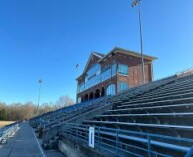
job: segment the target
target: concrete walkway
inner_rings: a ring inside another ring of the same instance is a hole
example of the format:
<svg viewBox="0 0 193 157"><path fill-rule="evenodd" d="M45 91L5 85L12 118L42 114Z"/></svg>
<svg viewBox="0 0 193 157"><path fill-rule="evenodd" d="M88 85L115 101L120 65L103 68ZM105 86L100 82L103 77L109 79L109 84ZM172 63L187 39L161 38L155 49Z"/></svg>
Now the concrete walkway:
<svg viewBox="0 0 193 157"><path fill-rule="evenodd" d="M14 136L9 138L6 144L0 144L0 157L46 157L39 144L31 128L27 122L24 122L19 125L20 128Z"/></svg>

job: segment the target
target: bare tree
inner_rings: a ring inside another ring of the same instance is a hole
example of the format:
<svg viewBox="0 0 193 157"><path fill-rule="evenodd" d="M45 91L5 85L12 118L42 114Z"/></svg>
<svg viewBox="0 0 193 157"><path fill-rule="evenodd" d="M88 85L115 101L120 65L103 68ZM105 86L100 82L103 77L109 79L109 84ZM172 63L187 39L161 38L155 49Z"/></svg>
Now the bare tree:
<svg viewBox="0 0 193 157"><path fill-rule="evenodd" d="M8 120L15 121L27 119L31 118L35 116L36 116L37 106L38 105L31 102L22 103L18 103L8 104L1 102L0 103L0 120ZM56 102L55 104L51 102L49 103L45 103L41 105L39 109L39 113L41 114L55 110L60 108L69 106L74 104L74 103L73 99L66 95L65 96L61 96Z"/></svg>
<svg viewBox="0 0 193 157"><path fill-rule="evenodd" d="M58 109L64 107L66 107L74 104L74 103L73 99L66 95L65 96L61 96L57 101L55 106L57 110Z"/></svg>

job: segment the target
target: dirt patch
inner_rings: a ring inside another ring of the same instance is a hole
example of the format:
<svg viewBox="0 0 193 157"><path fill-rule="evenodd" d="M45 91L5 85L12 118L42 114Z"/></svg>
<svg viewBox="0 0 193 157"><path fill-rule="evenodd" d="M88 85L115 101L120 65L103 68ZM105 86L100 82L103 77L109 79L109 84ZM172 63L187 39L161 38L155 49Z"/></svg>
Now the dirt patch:
<svg viewBox="0 0 193 157"><path fill-rule="evenodd" d="M6 126L4 125L8 125L15 122L13 121L0 121L0 128Z"/></svg>

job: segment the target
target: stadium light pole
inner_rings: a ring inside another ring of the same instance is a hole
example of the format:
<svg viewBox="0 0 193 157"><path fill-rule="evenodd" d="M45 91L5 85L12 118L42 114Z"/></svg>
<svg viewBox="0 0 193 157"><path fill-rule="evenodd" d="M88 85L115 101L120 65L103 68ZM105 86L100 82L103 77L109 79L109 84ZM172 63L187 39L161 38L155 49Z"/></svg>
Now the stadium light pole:
<svg viewBox="0 0 193 157"><path fill-rule="evenodd" d="M40 79L38 80L39 86L38 99L37 113L36 113L38 116L39 112L39 106L40 102L41 90L42 79Z"/></svg>
<svg viewBox="0 0 193 157"><path fill-rule="evenodd" d="M132 4L131 5L133 8L137 6L138 6L138 17L139 21L140 35L140 42L141 54L141 58L142 70L142 74L143 84L145 84L145 76L144 63L143 48L143 43L142 30L141 17L140 2L142 0L133 0Z"/></svg>

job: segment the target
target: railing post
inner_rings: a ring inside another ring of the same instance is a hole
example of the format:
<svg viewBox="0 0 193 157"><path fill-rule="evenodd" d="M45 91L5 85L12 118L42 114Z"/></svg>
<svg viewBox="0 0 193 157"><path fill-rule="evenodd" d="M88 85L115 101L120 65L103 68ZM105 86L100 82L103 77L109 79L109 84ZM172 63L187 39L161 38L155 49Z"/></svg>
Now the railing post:
<svg viewBox="0 0 193 157"><path fill-rule="evenodd" d="M119 138L118 140L119 136L119 130L117 128L116 133L116 157L118 157L118 148L119 144L118 146Z"/></svg>
<svg viewBox="0 0 193 157"><path fill-rule="evenodd" d="M98 146L100 149L100 127L98 127Z"/></svg>
<svg viewBox="0 0 193 157"><path fill-rule="evenodd" d="M189 157L193 156L193 146L192 146L185 156L185 157Z"/></svg>
<svg viewBox="0 0 193 157"><path fill-rule="evenodd" d="M72 138L72 127L70 125L70 135Z"/></svg>
<svg viewBox="0 0 193 157"><path fill-rule="evenodd" d="M78 132L79 124L76 128L76 141L78 141Z"/></svg>
<svg viewBox="0 0 193 157"><path fill-rule="evenodd" d="M148 137L148 157L151 157L151 142L149 134Z"/></svg>

